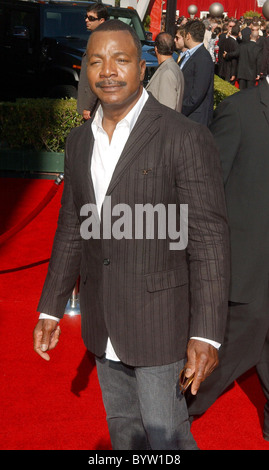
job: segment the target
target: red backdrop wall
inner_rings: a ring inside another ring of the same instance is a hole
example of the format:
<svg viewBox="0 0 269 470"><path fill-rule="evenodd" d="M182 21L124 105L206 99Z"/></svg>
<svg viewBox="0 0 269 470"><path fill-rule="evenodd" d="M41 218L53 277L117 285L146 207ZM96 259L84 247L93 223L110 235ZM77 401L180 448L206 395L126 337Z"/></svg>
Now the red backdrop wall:
<svg viewBox="0 0 269 470"><path fill-rule="evenodd" d="M262 8L257 6L258 3L257 0L222 0L219 2L223 5L225 13L226 11L229 16L238 18L243 15L247 11L252 10L257 12L262 13ZM200 11L208 11L210 6L215 1L205 0L177 0L177 8L180 12L180 16L184 16L189 17L188 10L189 5L196 5L198 9L197 15L196 16L200 17ZM169 0L165 0L164 3L163 9L166 9L166 5Z"/></svg>

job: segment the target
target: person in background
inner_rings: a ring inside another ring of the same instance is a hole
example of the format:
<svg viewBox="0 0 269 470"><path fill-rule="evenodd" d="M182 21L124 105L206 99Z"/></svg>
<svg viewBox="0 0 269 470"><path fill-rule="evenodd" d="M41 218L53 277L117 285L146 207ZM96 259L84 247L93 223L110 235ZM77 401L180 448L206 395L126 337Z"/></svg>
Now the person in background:
<svg viewBox="0 0 269 470"><path fill-rule="evenodd" d="M265 76L269 75L269 22L268 22L265 29L265 35L263 43L262 57L261 66L261 76L263 77L267 77Z"/></svg>
<svg viewBox="0 0 269 470"><path fill-rule="evenodd" d="M184 30L184 26L178 26L176 27L175 36L175 40L174 38L175 44L175 48L178 55L177 61L178 65L180 61L182 56L187 49L185 46L184 42L184 38L182 34Z"/></svg>
<svg viewBox="0 0 269 470"><path fill-rule="evenodd" d="M237 76L237 72L239 51L239 44L238 40L240 36L240 27L238 23L232 27L230 33L224 42L223 49L224 47L223 59L221 72L221 77L233 85L235 84Z"/></svg>
<svg viewBox="0 0 269 470"><path fill-rule="evenodd" d="M184 92L182 109L182 113L192 120L208 126L213 116L214 96L214 64L209 53L204 46L203 42L205 31L205 25L199 20L191 20L184 26L184 43L187 48L181 59L179 64L184 76Z"/></svg>
<svg viewBox="0 0 269 470"><path fill-rule="evenodd" d="M174 47L175 49L174 38L169 33L161 32L156 36L155 43L155 51L159 65L158 68L150 80L146 87L147 91L151 92L154 97L161 103L177 111L181 112L184 89L184 79L183 74L173 57Z"/></svg>
<svg viewBox="0 0 269 470"><path fill-rule="evenodd" d="M255 366L259 377L266 400L264 411L263 438L269 441L269 287L269 214L268 210L269 200L269 161L268 157L269 141L269 75L260 81L259 85L236 93L222 101L218 107L210 128L220 152L229 222L231 253L231 279L229 297L229 311L225 339L220 351L220 363L218 368L201 387L197 397L189 397L189 411L192 416L199 415L206 411L223 392L240 376Z"/></svg>
<svg viewBox="0 0 269 470"><path fill-rule="evenodd" d="M224 79L223 72L223 65L224 57L223 59L224 49L224 44L226 37L227 39L228 31L228 23L224 23L222 26L220 36L219 34L218 49L218 60L217 73L220 78Z"/></svg>
<svg viewBox="0 0 269 470"><path fill-rule="evenodd" d="M250 38L251 30L251 25L254 19L248 18L244 21L242 28L241 26L241 39L242 43L248 42Z"/></svg>
<svg viewBox="0 0 269 470"><path fill-rule="evenodd" d="M238 66L237 75L240 90L247 88L253 87L260 78L261 68L262 52L262 48L257 43L259 36L259 28L260 27L256 28L252 25L251 33L248 41L242 43L239 48Z"/></svg>
<svg viewBox="0 0 269 470"><path fill-rule="evenodd" d="M219 40L219 36L221 32L221 28L217 25L212 27L212 33L210 38L208 42L208 45L207 50L208 50L215 65L217 64L218 60L218 56L216 52L216 50L218 51L217 45L218 45Z"/></svg>
<svg viewBox="0 0 269 470"><path fill-rule="evenodd" d="M81 66L80 77L78 85L77 106L77 112L83 116L84 120L88 120L96 108L97 104L97 98L91 90L88 82L87 73L87 57L85 52L82 58ZM87 31L91 32L95 30L99 25L106 21L109 17L107 9L102 3L96 3L88 6L86 10L85 20Z"/></svg>

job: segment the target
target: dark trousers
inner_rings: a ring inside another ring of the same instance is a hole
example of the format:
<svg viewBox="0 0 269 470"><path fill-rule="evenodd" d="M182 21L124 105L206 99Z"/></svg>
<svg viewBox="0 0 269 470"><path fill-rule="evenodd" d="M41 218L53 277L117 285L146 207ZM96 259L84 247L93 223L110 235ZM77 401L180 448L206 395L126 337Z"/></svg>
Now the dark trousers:
<svg viewBox="0 0 269 470"><path fill-rule="evenodd" d="M253 88L256 84L256 80L252 80L238 79L239 86L240 90L246 89L249 88Z"/></svg>
<svg viewBox="0 0 269 470"><path fill-rule="evenodd" d="M96 358L97 372L107 417L107 421L113 450L199 450L191 433L188 413L185 399L178 390L178 379L180 371L184 364L184 360L168 365L153 367L131 367L119 362Z"/></svg>
<svg viewBox="0 0 269 470"><path fill-rule="evenodd" d="M188 398L188 405L190 416L199 415L206 411L225 390L238 378L248 370L255 366L267 401L265 408L265 413L264 432L269 435L269 290L267 282L260 289L256 299L252 302L247 304L230 303L225 338L224 342L220 349L219 356L220 362L218 367L205 381L201 386L197 396Z"/></svg>

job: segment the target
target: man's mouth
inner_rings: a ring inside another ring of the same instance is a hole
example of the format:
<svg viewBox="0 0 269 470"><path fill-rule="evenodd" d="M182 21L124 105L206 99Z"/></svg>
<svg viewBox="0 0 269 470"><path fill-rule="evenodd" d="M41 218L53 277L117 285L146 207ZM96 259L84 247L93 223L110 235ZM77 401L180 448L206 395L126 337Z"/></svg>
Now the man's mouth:
<svg viewBox="0 0 269 470"><path fill-rule="evenodd" d="M105 92L110 92L115 90L116 89L126 86L126 82L122 81L111 81L106 80L98 82L95 84L96 88L100 88Z"/></svg>

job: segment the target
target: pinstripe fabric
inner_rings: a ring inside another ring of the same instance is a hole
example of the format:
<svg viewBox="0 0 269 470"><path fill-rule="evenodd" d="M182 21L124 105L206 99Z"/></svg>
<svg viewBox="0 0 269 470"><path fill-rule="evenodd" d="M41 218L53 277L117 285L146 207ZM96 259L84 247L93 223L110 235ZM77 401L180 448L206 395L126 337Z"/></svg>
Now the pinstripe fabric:
<svg viewBox="0 0 269 470"><path fill-rule="evenodd" d="M190 121L180 114L160 104L150 95L128 140L117 165L107 192L111 199L112 208L120 202L132 207L132 226L135 227L135 205L149 203L153 205L189 204L189 243L185 251L169 250L169 238L159 239L155 230L155 239L117 239L82 240L80 236L80 223L86 218L80 216L80 208L86 203L95 203L93 187L89 171L93 142L90 121L72 131L67 141L66 149L64 190L58 225L48 272L38 309L42 312L61 317L77 277L81 273L80 297L83 340L88 349L100 357L104 353L108 334L118 357L127 364L135 366L152 366L174 362L184 357L189 336L199 336L221 342L224 334L229 276L229 248L225 206L219 161L212 137L208 129ZM109 259L111 264L104 264L103 259ZM112 218L112 224L118 218Z"/></svg>

